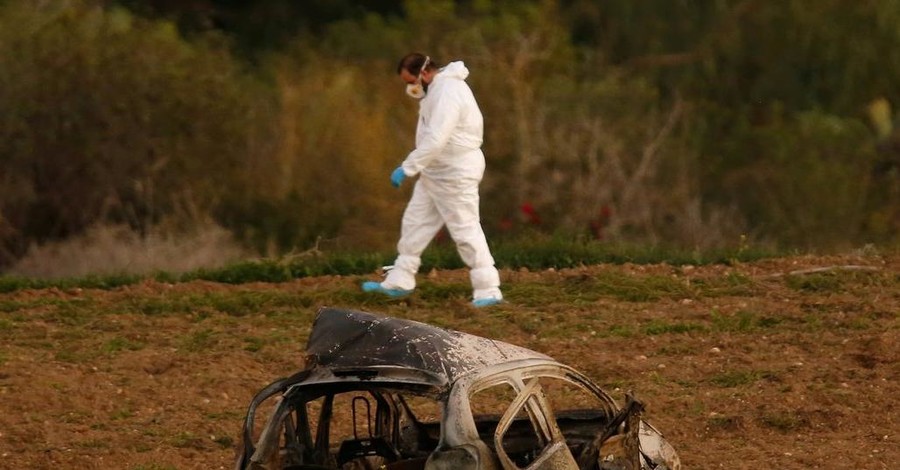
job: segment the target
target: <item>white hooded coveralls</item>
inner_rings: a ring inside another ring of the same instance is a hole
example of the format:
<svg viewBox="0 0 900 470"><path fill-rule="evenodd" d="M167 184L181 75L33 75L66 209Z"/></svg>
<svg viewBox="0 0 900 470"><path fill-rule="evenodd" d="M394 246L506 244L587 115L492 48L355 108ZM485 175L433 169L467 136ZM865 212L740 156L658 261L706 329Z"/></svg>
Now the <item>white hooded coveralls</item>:
<svg viewBox="0 0 900 470"><path fill-rule="evenodd" d="M415 288L415 276L421 264L421 254L442 226L446 225L462 259L469 268L474 300L491 297L502 299L499 276L480 223L478 187L485 169L485 160L481 148L483 140L483 117L471 90L465 81L469 72L462 62L452 62L438 72L428 87L426 96L420 100L419 116L416 133L416 148L409 154L401 165L406 176L420 175L402 219L401 236L397 246L399 255L383 283L383 287L410 290Z"/></svg>

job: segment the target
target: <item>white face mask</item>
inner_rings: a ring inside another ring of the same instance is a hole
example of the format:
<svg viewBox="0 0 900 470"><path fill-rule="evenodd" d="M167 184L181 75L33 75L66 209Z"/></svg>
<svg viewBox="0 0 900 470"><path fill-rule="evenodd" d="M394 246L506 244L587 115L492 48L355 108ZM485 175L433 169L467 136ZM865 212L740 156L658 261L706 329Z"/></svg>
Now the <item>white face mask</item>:
<svg viewBox="0 0 900 470"><path fill-rule="evenodd" d="M415 99L422 99L426 94L425 90L420 77L412 84L407 84L406 89L406 94L411 97Z"/></svg>
<svg viewBox="0 0 900 470"><path fill-rule="evenodd" d="M406 89L406 94L411 97L415 99L421 99L425 97L426 93L426 88L422 81L422 74L425 70L430 61L430 57L426 56L425 60L417 76L415 83L407 84Z"/></svg>

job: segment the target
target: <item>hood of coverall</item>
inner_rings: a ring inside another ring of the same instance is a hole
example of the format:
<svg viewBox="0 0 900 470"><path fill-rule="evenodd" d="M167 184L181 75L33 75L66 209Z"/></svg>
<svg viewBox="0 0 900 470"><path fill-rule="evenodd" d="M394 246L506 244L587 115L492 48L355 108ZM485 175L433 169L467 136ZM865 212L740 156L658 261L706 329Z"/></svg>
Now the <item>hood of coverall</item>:
<svg viewBox="0 0 900 470"><path fill-rule="evenodd" d="M435 76L435 80L446 78L454 78L464 80L468 77L469 71L461 60L450 63L441 69L440 73Z"/></svg>

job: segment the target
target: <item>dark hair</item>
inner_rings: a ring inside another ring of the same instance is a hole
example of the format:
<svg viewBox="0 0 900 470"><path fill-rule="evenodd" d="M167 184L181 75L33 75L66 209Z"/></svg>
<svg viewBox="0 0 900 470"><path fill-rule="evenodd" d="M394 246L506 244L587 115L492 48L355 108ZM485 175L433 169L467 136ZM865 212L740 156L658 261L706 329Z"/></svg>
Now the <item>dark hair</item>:
<svg viewBox="0 0 900 470"><path fill-rule="evenodd" d="M421 53L414 52L408 54L401 59L397 67L397 74L401 74L403 70L405 70L414 76L418 76L424 65L425 65L425 70L433 70L438 68L436 61ZM425 64L427 58L428 64Z"/></svg>

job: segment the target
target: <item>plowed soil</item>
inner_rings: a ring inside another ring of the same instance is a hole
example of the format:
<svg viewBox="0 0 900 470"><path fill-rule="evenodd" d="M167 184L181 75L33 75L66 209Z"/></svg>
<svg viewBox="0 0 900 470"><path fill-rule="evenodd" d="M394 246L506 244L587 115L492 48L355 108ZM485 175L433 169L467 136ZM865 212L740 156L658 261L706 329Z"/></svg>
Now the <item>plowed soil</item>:
<svg viewBox="0 0 900 470"><path fill-rule="evenodd" d="M168 284L151 281L110 290L55 289L19 291L0 295L0 469L231 469L244 410L253 394L274 379L296 372L302 362L303 347L318 306L325 305L363 310L422 321L533 348L583 371L619 400L631 389L646 405L646 417L676 446L686 469L888 469L900 463L900 259L895 256L827 256L804 256L711 266L602 265L547 272L503 271L507 303L481 311L468 306L466 271L445 271L422 274L420 290L404 302L374 299L357 291L362 277L307 278L280 284L229 285L203 282Z"/></svg>

